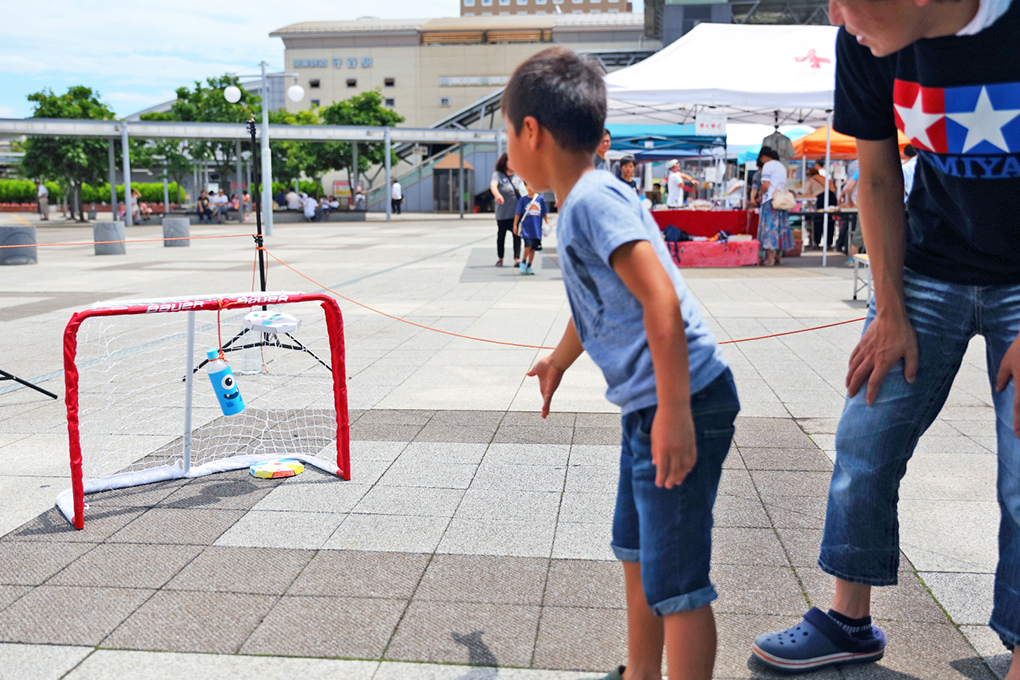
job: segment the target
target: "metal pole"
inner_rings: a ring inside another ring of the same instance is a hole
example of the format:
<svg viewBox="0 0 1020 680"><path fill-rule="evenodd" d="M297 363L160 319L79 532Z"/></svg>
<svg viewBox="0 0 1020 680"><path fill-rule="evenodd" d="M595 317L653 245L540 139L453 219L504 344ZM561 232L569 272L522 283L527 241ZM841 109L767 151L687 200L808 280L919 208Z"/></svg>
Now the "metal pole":
<svg viewBox="0 0 1020 680"><path fill-rule="evenodd" d="M829 183L831 180L831 171L830 167L831 159L831 145L832 111L829 110L827 120L827 135L826 144L825 167L824 206L822 243L823 247L823 268L827 263L827 250L829 219Z"/></svg>
<svg viewBox="0 0 1020 680"><path fill-rule="evenodd" d="M237 221L240 223L244 222L243 215L242 182L242 175L243 169L241 156L242 152L240 139L235 141L236 165L236 179L237 187L236 194L238 201Z"/></svg>
<svg viewBox="0 0 1020 680"><path fill-rule="evenodd" d="M496 150L497 159L502 156L503 151L502 138L502 130L496 129L496 138L497 152Z"/></svg>
<svg viewBox="0 0 1020 680"><path fill-rule="evenodd" d="M168 180L166 176L166 169L164 166L164 176L163 178L164 198L163 212L165 216L169 211L169 197Z"/></svg>
<svg viewBox="0 0 1020 680"><path fill-rule="evenodd" d="M133 225L133 218L131 200L131 184L130 180L131 176L130 160L129 141L127 123L122 121L121 128L122 150L122 155L124 179L124 189L126 210L125 219L125 226L129 227Z"/></svg>
<svg viewBox="0 0 1020 680"><path fill-rule="evenodd" d="M115 221L117 208L116 187L115 145L115 141L112 137L109 141L109 179L111 198L111 221Z"/></svg>
<svg viewBox="0 0 1020 680"><path fill-rule="evenodd" d="M463 144L460 144L458 149L459 163L458 186L458 193L459 215L460 219L464 219L465 204L464 195L465 191L464 182L464 148Z"/></svg>
<svg viewBox="0 0 1020 680"><path fill-rule="evenodd" d="M358 182L359 166L359 145L357 141L353 141L353 180L350 187L351 191L352 199L356 196L356 191Z"/></svg>
<svg viewBox="0 0 1020 680"><path fill-rule="evenodd" d="M186 382L183 443L183 471L186 476L191 468L192 439L192 418L194 359L195 322L195 311L188 311L188 320L187 352L185 382Z"/></svg>
<svg viewBox="0 0 1020 680"><path fill-rule="evenodd" d="M392 218L392 201L390 200L392 188L391 179L391 146L390 129L388 126L384 128L384 156L385 178L384 201L386 212L386 221L389 222Z"/></svg>
<svg viewBox="0 0 1020 680"><path fill-rule="evenodd" d="M261 62L261 69L262 81L261 85L262 103L262 124L260 148L261 152L261 177L263 185L260 191L261 195L262 212L265 220L264 235L273 236L272 185L272 179L271 156L269 140L269 96L267 84L266 62Z"/></svg>

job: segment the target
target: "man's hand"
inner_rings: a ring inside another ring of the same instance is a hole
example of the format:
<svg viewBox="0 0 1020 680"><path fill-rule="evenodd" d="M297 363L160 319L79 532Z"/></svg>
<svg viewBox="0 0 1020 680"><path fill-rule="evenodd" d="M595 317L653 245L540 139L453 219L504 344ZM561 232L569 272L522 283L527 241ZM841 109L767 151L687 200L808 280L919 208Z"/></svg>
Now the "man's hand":
<svg viewBox="0 0 1020 680"><path fill-rule="evenodd" d="M866 330L851 356L846 381L849 396L854 397L866 381L867 383L866 403L870 406L874 404L880 387L888 371L902 359L905 363L904 376L908 383L913 383L916 378L918 363L918 353L916 335L905 315L888 316L880 315L875 318Z"/></svg>
<svg viewBox="0 0 1020 680"><path fill-rule="evenodd" d="M1013 426L1015 436L1020 437L1020 390L1018 386L1020 382L1020 336L1011 344L1004 356L999 368L996 384L996 390L1000 392L1005 390L1012 379L1014 390Z"/></svg>
<svg viewBox="0 0 1020 680"><path fill-rule="evenodd" d="M690 407L684 406L676 413L669 414L660 408L654 417L651 434L652 460L656 468L656 487L670 489L681 484L697 462L696 437Z"/></svg>
<svg viewBox="0 0 1020 680"><path fill-rule="evenodd" d="M564 372L552 364L552 354L540 360L525 374L530 377L538 377L540 390L543 398L543 403L541 415L543 419L548 416L552 397L559 385Z"/></svg>

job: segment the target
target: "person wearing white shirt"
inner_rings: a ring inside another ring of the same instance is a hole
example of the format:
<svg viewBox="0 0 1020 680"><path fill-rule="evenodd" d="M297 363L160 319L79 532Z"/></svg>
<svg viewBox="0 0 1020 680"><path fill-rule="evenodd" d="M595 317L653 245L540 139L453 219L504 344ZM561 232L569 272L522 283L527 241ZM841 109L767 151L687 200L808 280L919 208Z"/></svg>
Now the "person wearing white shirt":
<svg viewBox="0 0 1020 680"><path fill-rule="evenodd" d="M393 179L391 187L391 205L392 213L401 214L401 206L403 198L402 193L402 188L399 182L395 179Z"/></svg>
<svg viewBox="0 0 1020 680"><path fill-rule="evenodd" d="M912 189L916 169L917 155L915 148L908 143L903 150L904 155L909 159L902 164L902 168L904 180L904 202L907 202Z"/></svg>
<svg viewBox="0 0 1020 680"><path fill-rule="evenodd" d="M683 180L680 170L680 164L678 160L674 159L669 161L668 166L667 189L667 207L672 208L679 208L683 203L684 199L682 185Z"/></svg>
<svg viewBox="0 0 1020 680"><path fill-rule="evenodd" d="M307 221L313 221L316 216L316 210L318 207L318 201L306 194L302 193L301 198L301 202L303 209L303 213Z"/></svg>
<svg viewBox="0 0 1020 680"><path fill-rule="evenodd" d="M773 210L772 201L777 191L785 191L787 177L786 168L779 159L778 153L770 148L763 148L760 157L762 190L761 211L757 237L766 256L762 263L766 267L780 264L782 252L793 247L792 233L789 226L789 210Z"/></svg>
<svg viewBox="0 0 1020 680"><path fill-rule="evenodd" d="M302 207L302 200L298 193L292 189L292 190L287 193L285 197L287 208L289 210L300 210Z"/></svg>
<svg viewBox="0 0 1020 680"><path fill-rule="evenodd" d="M47 187L40 181L38 184L37 196L39 213L41 221L48 221L49 217L48 195L49 193Z"/></svg>

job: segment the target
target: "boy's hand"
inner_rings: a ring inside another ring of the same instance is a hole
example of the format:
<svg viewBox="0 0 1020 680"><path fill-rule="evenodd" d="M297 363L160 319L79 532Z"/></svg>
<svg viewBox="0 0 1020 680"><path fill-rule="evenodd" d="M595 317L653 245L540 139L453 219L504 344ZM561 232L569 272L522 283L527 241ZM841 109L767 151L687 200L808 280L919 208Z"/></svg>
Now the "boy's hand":
<svg viewBox="0 0 1020 680"><path fill-rule="evenodd" d="M554 366L549 355L540 360L525 374L530 377L538 377L540 390L543 398L543 403L541 415L543 419L548 416L552 397L559 385L563 375L563 371Z"/></svg>
<svg viewBox="0 0 1020 680"><path fill-rule="evenodd" d="M996 390L1000 392L1005 390L1012 379L1014 385L1013 427L1015 436L1020 437L1020 388L1017 387L1020 383L1020 335L1011 345L1004 356L997 375Z"/></svg>
<svg viewBox="0 0 1020 680"><path fill-rule="evenodd" d="M652 460L656 468L656 487L670 489L681 484L697 462L696 437L692 416L689 407L684 407L677 413L670 414L660 408L654 417L651 434Z"/></svg>

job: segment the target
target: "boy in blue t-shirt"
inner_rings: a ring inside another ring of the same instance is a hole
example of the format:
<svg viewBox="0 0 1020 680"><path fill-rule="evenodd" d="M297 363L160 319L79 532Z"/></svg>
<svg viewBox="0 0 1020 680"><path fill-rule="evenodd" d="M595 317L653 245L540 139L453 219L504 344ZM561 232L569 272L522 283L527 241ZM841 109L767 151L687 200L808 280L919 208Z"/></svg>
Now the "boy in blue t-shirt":
<svg viewBox="0 0 1020 680"><path fill-rule="evenodd" d="M605 86L598 66L558 46L536 54L518 67L504 93L502 108L508 122L508 154L516 170L535 191L553 190L561 207L557 224L559 260L573 317L554 352L536 363L527 375L539 377L544 418L565 370L586 350L608 382L607 398L621 408L623 433L618 491L611 546L624 568L628 614L628 663L609 674L608 679L660 678L664 646L669 678L711 679L716 647L716 632L711 603L718 596L709 578L711 543L712 509L739 406L731 372L677 268L673 264L650 213L643 209L635 192L609 173L593 171L592 155L601 138L606 112Z"/></svg>
<svg viewBox="0 0 1020 680"><path fill-rule="evenodd" d="M513 233L524 240L524 252L520 266L520 274L534 275L532 265L536 251L541 250L542 226L543 220L548 227L548 208L543 198L527 185L527 194L519 199L516 209Z"/></svg>

